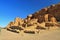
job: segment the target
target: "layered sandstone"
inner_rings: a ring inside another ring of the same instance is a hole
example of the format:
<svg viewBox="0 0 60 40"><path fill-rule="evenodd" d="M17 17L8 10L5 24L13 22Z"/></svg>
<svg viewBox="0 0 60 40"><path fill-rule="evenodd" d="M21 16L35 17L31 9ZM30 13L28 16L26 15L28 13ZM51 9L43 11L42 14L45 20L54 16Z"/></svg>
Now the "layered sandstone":
<svg viewBox="0 0 60 40"><path fill-rule="evenodd" d="M60 4L55 4L57 5L52 5L46 8L41 9L40 11L36 12L33 14L28 15L27 18L23 19L19 18L20 17L15 18L15 20L14 21L9 23L7 27L7 29L13 31L18 32L22 31L27 32L35 32L35 33L40 31L42 29L43 30L50 29L50 27L53 28L54 27L55 28L59 26L60 26L60 24L57 23L60 21Z"/></svg>

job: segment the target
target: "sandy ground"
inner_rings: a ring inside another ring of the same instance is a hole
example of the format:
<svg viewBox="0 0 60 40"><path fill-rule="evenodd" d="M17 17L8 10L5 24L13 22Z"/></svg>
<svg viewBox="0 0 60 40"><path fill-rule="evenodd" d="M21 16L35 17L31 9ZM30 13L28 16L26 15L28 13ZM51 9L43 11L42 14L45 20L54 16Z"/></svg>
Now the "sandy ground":
<svg viewBox="0 0 60 40"><path fill-rule="evenodd" d="M60 40L60 29L54 30L47 30L49 31L45 30L47 31L42 31L38 34L33 34L23 33L19 33L19 34L8 31L6 29L2 29L2 31L0 33L0 40Z"/></svg>

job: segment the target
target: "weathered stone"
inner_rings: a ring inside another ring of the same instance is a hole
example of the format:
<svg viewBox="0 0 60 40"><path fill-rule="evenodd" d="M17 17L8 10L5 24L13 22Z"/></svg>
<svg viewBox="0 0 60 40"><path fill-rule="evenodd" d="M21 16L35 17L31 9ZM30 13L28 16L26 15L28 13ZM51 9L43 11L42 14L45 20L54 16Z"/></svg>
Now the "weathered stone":
<svg viewBox="0 0 60 40"><path fill-rule="evenodd" d="M7 27L7 29L11 31L20 32L22 30L25 32L38 32L41 28L42 30L48 28L49 30L51 26L51 29L55 27L53 26L60 26L60 24L56 23L60 21L60 4L55 4L57 5L52 5L48 7L44 8L39 11L38 11L33 14L28 15L27 18L23 19L22 19L18 17L12 22L9 23ZM18 29L18 30L17 31L17 29Z"/></svg>
<svg viewBox="0 0 60 40"><path fill-rule="evenodd" d="M37 23L38 19L32 19L26 23L31 24Z"/></svg>
<svg viewBox="0 0 60 40"><path fill-rule="evenodd" d="M45 14L44 18L45 16L45 22L48 22L48 14Z"/></svg>
<svg viewBox="0 0 60 40"><path fill-rule="evenodd" d="M7 26L7 28L8 28L14 25L14 22L10 22Z"/></svg>
<svg viewBox="0 0 60 40"><path fill-rule="evenodd" d="M55 17L51 17L51 18L50 22L55 23L57 23L57 21Z"/></svg>
<svg viewBox="0 0 60 40"><path fill-rule="evenodd" d="M24 20L19 18L16 18L14 22L14 26L22 25L24 22Z"/></svg>

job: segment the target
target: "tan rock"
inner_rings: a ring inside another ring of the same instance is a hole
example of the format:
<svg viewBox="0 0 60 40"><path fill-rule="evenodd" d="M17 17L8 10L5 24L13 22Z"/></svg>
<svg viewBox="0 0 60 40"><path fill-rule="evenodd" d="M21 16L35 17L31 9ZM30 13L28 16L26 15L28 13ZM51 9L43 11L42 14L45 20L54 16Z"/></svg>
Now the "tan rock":
<svg viewBox="0 0 60 40"><path fill-rule="evenodd" d="M46 12L48 9L48 8L44 8Z"/></svg>
<svg viewBox="0 0 60 40"><path fill-rule="evenodd" d="M55 23L57 23L57 21L55 17L51 17L51 18L50 22Z"/></svg>
<svg viewBox="0 0 60 40"><path fill-rule="evenodd" d="M36 25L44 28L45 28L45 22L41 23L39 23Z"/></svg>
<svg viewBox="0 0 60 40"><path fill-rule="evenodd" d="M28 24L32 24L37 23L38 19L30 19L32 20L28 21Z"/></svg>
<svg viewBox="0 0 60 40"><path fill-rule="evenodd" d="M14 25L14 22L10 22L7 26L7 28L8 28Z"/></svg>
<svg viewBox="0 0 60 40"><path fill-rule="evenodd" d="M26 31L30 31L31 32L31 31L34 31L35 32L36 31L36 27L38 27L38 28L46 28L47 27L49 29L51 27L51 28L54 28L54 26L59 26L60 27L60 24L57 23L57 20L60 21L60 17L59 16L60 16L60 11L59 8L60 8L60 4L54 5L54 4L48 7L48 8L41 9L40 11L35 12L35 14L31 14L27 16L27 18L24 19L19 18L18 16L14 21L9 23L9 25L7 27L9 30L13 30L13 27L16 31L19 31L15 29L20 29L20 28L23 29L24 31L26 30ZM20 30L19 30L20 31Z"/></svg>
<svg viewBox="0 0 60 40"><path fill-rule="evenodd" d="M54 7L55 7L55 4L51 5Z"/></svg>
<svg viewBox="0 0 60 40"><path fill-rule="evenodd" d="M55 25L51 22L47 22L46 24L45 22L45 27L47 27L47 29L50 29L50 27L54 27Z"/></svg>
<svg viewBox="0 0 60 40"><path fill-rule="evenodd" d="M31 20L32 14L31 14L27 16L27 20L30 21Z"/></svg>
<svg viewBox="0 0 60 40"><path fill-rule="evenodd" d="M45 22L48 22L48 18L49 14L45 14L44 18L45 16Z"/></svg>
<svg viewBox="0 0 60 40"><path fill-rule="evenodd" d="M32 14L31 14L29 15L28 16L28 17L32 17Z"/></svg>
<svg viewBox="0 0 60 40"><path fill-rule="evenodd" d="M35 33L33 34L40 32L36 29L26 29L25 28L24 33Z"/></svg>
<svg viewBox="0 0 60 40"><path fill-rule="evenodd" d="M18 26L23 24L24 22L24 20L18 17L17 17L14 22L14 26Z"/></svg>

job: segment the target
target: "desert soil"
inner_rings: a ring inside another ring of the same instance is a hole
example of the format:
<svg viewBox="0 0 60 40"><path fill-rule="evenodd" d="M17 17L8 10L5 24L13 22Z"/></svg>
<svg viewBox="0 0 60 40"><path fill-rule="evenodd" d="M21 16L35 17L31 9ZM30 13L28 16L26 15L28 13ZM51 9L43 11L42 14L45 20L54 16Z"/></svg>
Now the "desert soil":
<svg viewBox="0 0 60 40"><path fill-rule="evenodd" d="M5 30L7 29L2 29L2 31L0 33L0 40L60 40L60 29L54 30L48 30L42 31L38 34L34 34L22 33L17 34L17 33L12 32Z"/></svg>

